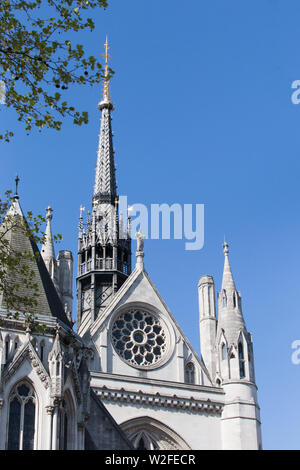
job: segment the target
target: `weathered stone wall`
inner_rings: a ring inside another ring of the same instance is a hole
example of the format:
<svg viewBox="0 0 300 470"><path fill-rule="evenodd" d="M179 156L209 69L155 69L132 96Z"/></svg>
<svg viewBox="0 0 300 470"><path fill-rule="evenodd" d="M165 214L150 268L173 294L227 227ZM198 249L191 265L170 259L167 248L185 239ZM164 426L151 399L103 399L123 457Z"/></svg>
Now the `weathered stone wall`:
<svg viewBox="0 0 300 470"><path fill-rule="evenodd" d="M133 448L125 435L121 430L94 392L91 390L90 411L90 417L87 423L85 433L85 450L129 450Z"/></svg>

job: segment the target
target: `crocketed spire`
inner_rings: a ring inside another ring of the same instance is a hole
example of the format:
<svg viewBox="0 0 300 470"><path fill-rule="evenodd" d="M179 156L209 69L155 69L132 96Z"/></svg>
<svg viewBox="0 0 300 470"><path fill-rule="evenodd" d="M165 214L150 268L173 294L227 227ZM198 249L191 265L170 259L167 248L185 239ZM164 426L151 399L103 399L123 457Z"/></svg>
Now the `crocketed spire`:
<svg viewBox="0 0 300 470"><path fill-rule="evenodd" d="M113 203L117 195L117 191L115 173L115 168L112 136L111 117L111 112L114 108L112 103L110 100L109 85L110 77L109 78L108 61L109 57L108 52L109 46L106 38L105 49L105 64L103 100L99 104L98 106L102 113L99 140L96 171L94 189L94 201Z"/></svg>
<svg viewBox="0 0 300 470"><path fill-rule="evenodd" d="M96 319L105 309L112 300L114 295L131 273L131 241L130 234L123 229L123 225L119 217L124 209L119 211L119 200L117 193L113 145L112 140L111 113L113 105L110 99L109 83L110 79L108 64L109 57L108 53L109 45L106 39L105 48L104 86L102 100L98 106L102 114L99 141L98 154L94 187L93 204L92 211L88 213L86 223L82 217L83 207L80 212L78 240L78 273L77 280L78 298L82 298L77 311L77 330L80 335L84 335Z"/></svg>
<svg viewBox="0 0 300 470"><path fill-rule="evenodd" d="M58 330L57 330L55 339L53 345L53 346L49 354L49 356L48 358L50 361L53 360L61 359L62 358L64 354L61 347L59 334Z"/></svg>

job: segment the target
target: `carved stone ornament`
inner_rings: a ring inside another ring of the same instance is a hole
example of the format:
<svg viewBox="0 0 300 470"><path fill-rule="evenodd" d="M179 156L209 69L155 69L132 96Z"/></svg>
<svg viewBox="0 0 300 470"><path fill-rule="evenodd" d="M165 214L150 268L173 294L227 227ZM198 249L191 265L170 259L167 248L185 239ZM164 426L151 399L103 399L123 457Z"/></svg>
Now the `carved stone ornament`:
<svg viewBox="0 0 300 470"><path fill-rule="evenodd" d="M141 309L130 309L117 317L112 326L111 333L112 342L115 349L121 358L132 366L138 368L152 368L160 364L163 360L168 349L169 341L168 330L159 318L153 314Z"/></svg>

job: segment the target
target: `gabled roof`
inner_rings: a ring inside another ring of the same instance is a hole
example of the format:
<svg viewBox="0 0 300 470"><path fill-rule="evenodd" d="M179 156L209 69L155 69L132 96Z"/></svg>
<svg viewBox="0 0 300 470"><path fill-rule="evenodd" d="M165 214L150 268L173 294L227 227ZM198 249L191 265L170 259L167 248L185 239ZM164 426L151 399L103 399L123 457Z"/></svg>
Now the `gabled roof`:
<svg viewBox="0 0 300 470"><path fill-rule="evenodd" d="M96 319L90 329L90 335L94 336L112 313L122 305L126 304L131 292L138 288L138 285L144 281L148 284L148 289L145 284L143 287L143 297L139 294L137 295L136 302L147 303L154 306L150 290L155 294L157 301L156 307L160 310L164 310L165 314L174 326L186 345L190 350L193 356L198 363L208 381L211 382L209 374L205 366L194 350L181 328L174 317L148 274L144 269L137 266L118 291L111 302L104 311L101 316ZM149 296L147 294L147 288L148 292Z"/></svg>
<svg viewBox="0 0 300 470"><path fill-rule="evenodd" d="M4 382L6 382L14 375L16 371L25 361L25 360L29 360L33 366L32 369L37 371L37 374L46 389L50 388L50 377L43 364L33 345L29 339L15 355L12 360L5 368L3 378Z"/></svg>
<svg viewBox="0 0 300 470"><path fill-rule="evenodd" d="M69 327L72 327L66 315L61 301L40 253L36 243L27 236L22 228L17 223L14 228L8 231L6 235L10 248L17 252L26 252L33 256L31 261L26 261L34 273L34 280L37 284L39 294L37 299L38 305L33 307L29 313L36 315L42 315L56 318L60 320ZM7 214L7 215L22 219L26 224L26 220L21 209L18 198L15 199ZM32 295L32 291L29 291L22 283L22 276L14 273L14 278L13 282L17 282L21 285L17 293L22 296ZM5 299L0 295L0 309L6 310ZM24 306L18 304L18 310L24 312Z"/></svg>

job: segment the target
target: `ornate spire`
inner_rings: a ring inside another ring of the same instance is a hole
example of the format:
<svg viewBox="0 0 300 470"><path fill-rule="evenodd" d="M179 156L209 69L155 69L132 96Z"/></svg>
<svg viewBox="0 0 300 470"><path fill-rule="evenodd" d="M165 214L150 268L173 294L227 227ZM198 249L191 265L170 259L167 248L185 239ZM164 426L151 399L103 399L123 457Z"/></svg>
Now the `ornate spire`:
<svg viewBox="0 0 300 470"><path fill-rule="evenodd" d="M55 339L53 345L53 346L49 354L48 360L50 361L54 359L54 360L61 359L64 355L61 346L59 334L59 328L57 328L56 333Z"/></svg>
<svg viewBox="0 0 300 470"><path fill-rule="evenodd" d="M242 313L241 300L240 292L237 292L232 273L228 257L229 249L228 243L225 240L223 245L225 258L224 263L224 267L222 283L222 290L218 296L219 309L218 328L219 333L224 330L228 345L238 342L238 336L240 331L245 329L245 325Z"/></svg>
<svg viewBox="0 0 300 470"><path fill-rule="evenodd" d="M105 53L100 55L102 55L105 59L104 72L104 76L103 97L103 102L110 102L110 78L109 71L108 60L113 58L108 54L108 50L110 49L107 36L106 37L106 41L104 45L105 49Z"/></svg>
<svg viewBox="0 0 300 470"><path fill-rule="evenodd" d="M108 60L110 57L108 54L109 45L106 39L105 48L105 65L104 82L103 99L98 106L102 113L99 140L96 171L94 189L94 203L100 202L104 202L113 204L117 195L117 191L115 173L114 152L112 139L111 116L111 112L113 109L113 105L110 100L109 83Z"/></svg>
<svg viewBox="0 0 300 470"><path fill-rule="evenodd" d="M104 58L105 62L103 75L104 81L103 97L98 107L101 112L101 122L95 176L92 213L88 213L87 221L84 228L82 214L79 223L77 294L78 298L77 319L77 330L80 335L84 335L98 316L102 314L114 295L125 281L131 272L131 239L127 237L120 226L119 215L119 199L117 195L117 191L111 121L111 113L113 109L113 105L110 99L110 77L108 64L110 57L108 53L109 47L108 41L106 38Z"/></svg>

